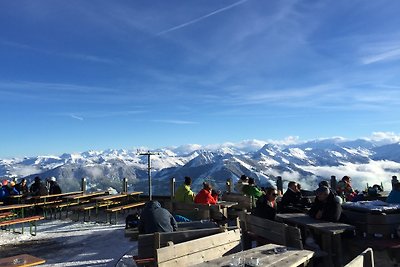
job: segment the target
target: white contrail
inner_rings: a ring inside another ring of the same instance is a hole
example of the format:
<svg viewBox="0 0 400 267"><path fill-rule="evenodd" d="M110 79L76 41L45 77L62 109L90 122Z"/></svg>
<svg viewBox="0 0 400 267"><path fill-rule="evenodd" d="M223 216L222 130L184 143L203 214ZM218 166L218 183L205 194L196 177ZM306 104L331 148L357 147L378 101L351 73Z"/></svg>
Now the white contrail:
<svg viewBox="0 0 400 267"><path fill-rule="evenodd" d="M85 119L82 117L80 117L74 114L70 114L70 117L75 119L83 121Z"/></svg>
<svg viewBox="0 0 400 267"><path fill-rule="evenodd" d="M162 31L156 34L158 35L162 35L167 33L173 31L177 30L200 21L206 18L222 12L232 8L243 3L249 1L247 0L241 0L225 7L218 9L208 14L204 15L200 17L190 21L173 27L163 31Z"/></svg>

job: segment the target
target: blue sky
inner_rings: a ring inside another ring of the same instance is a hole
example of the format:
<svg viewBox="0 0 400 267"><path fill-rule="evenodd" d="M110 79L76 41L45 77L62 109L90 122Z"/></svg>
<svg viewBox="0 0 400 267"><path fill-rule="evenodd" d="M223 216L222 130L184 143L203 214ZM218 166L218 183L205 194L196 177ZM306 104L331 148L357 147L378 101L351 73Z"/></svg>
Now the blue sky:
<svg viewBox="0 0 400 267"><path fill-rule="evenodd" d="M377 131L400 133L400 15L400 1L268 1L262 0L142 1L60 1L56 0L12 1L0 1L0 115L1 121L0 140L0 156L5 157L82 151L93 149L147 147L152 148L185 144L210 144L254 139L267 140L298 136L303 139L337 136L352 138L368 136Z"/></svg>

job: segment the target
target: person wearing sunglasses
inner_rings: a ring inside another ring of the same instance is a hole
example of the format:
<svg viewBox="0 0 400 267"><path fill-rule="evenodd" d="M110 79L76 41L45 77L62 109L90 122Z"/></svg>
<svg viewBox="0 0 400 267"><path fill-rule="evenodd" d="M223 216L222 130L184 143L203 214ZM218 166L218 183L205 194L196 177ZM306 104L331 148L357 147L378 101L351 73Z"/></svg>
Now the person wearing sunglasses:
<svg viewBox="0 0 400 267"><path fill-rule="evenodd" d="M276 199L278 195L276 188L272 187L270 187L265 189L265 195L263 195L258 199L256 203L256 207L252 209L252 215L254 215L265 219L274 220L277 212L277 208Z"/></svg>

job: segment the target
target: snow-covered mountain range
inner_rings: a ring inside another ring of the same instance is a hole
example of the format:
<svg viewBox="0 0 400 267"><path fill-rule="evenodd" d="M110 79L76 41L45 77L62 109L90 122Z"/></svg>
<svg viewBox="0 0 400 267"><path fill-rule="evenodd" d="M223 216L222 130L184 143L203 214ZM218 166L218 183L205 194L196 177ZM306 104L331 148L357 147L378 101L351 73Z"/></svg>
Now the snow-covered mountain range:
<svg viewBox="0 0 400 267"><path fill-rule="evenodd" d="M400 171L400 143L391 143L382 145L372 141L361 139L349 141L342 138L332 138L306 142L297 144L285 144L269 143L256 140L246 141L239 144L227 144L210 146L190 145L152 150L158 154L151 156L152 173L154 194L168 195L170 178L175 177L178 184L182 182L185 176L191 176L193 180L193 187L195 191L199 190L203 181L208 179L216 188L225 189L226 178L232 178L235 182L243 174L254 177L257 183L263 186L275 183L277 176L282 176L285 181L294 180L300 182L304 188L313 189L321 179L329 180L331 175L335 175L339 179L346 174L352 176L354 186L359 189L364 189L367 183L371 184L383 184L386 189L390 189L390 180L392 175L398 175ZM63 154L59 156L42 156L6 159L0 160L0 178L27 177L31 181L36 174L43 178L55 176L58 180L64 191L76 190L80 188L81 178L86 177L91 188L105 189L112 187L120 191L122 187L122 179L127 178L130 189L147 191L147 156L140 155L137 150L111 149L103 151L89 151L71 154Z"/></svg>

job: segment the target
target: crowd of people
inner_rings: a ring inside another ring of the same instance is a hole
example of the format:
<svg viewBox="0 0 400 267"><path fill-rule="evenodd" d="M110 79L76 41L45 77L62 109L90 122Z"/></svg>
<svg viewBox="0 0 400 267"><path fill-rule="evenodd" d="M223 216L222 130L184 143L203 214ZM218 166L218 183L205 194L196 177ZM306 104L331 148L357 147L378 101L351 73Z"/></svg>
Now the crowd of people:
<svg viewBox="0 0 400 267"><path fill-rule="evenodd" d="M11 202L9 196L18 195L22 195L22 197L28 197L49 195L60 194L62 193L61 187L58 184L55 177L49 177L44 183L38 175L34 179L32 184L28 188L28 183L27 179L23 178L17 184L14 180L10 180L4 179L2 182L2 186L0 189L0 201L1 201L7 204Z"/></svg>

